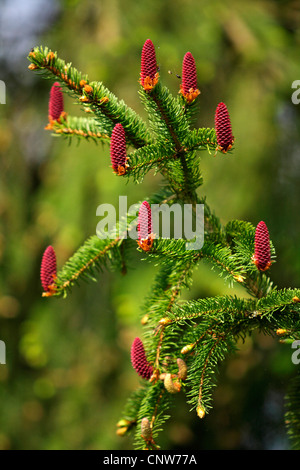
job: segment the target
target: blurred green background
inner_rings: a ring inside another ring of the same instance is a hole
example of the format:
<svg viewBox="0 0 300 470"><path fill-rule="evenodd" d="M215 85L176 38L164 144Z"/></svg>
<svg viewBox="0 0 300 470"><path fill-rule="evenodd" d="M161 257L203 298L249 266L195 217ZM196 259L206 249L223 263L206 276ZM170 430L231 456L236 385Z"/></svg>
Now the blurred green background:
<svg viewBox="0 0 300 470"><path fill-rule="evenodd" d="M300 107L291 103L292 81L299 79L300 7L297 1L138 0L27 0L1 0L0 5L0 79L6 83L6 104L0 104L0 339L6 342L6 365L0 365L0 449L131 449L131 438L116 436L116 426L127 397L140 381L131 367L129 352L133 337L143 334L140 324L140 307L151 286L154 269L137 254L127 275L105 272L99 275L99 282L76 286L66 299L45 299L41 297L39 270L42 253L50 242L55 248L59 266L97 229L96 207L103 202L117 204L119 194L127 196L130 204L159 189L160 180L149 174L142 185L125 184L111 173L108 148L85 142L77 143L53 137L46 131L49 89L52 83L29 71L26 57L32 46L46 45L94 80L102 80L108 88L144 116L138 95L138 84L141 47L148 37L154 42L162 81L177 95L183 55L189 50L196 60L199 86L201 90L198 126L212 128L217 102L224 101L228 107L236 140L234 154L229 156L202 154L203 185L201 192L223 223L239 217L256 225L261 219L266 221L277 252L277 263L270 269L274 283L280 287L299 287L300 267L299 233L300 185ZM288 449L284 423L284 392L297 367L291 363L291 346L279 344L277 338L255 335L241 345L240 354L221 365L219 383L214 396L214 408L202 422L189 409L182 396L178 397L160 445L167 449ZM244 295L243 291L229 289L210 267L202 266L196 271L192 290L185 296L194 298L233 292ZM70 114L81 114L81 109L66 96L65 107Z"/></svg>

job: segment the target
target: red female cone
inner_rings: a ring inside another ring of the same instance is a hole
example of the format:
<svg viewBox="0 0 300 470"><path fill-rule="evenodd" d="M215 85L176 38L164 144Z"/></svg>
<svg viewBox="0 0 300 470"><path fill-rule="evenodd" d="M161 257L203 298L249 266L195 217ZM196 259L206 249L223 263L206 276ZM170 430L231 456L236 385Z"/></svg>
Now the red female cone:
<svg viewBox="0 0 300 470"><path fill-rule="evenodd" d="M251 258L255 264L260 271L264 271L270 268L271 264L271 258L270 241L268 229L264 221L260 221L257 226L255 231L254 254Z"/></svg>
<svg viewBox="0 0 300 470"><path fill-rule="evenodd" d="M44 294L42 294L46 296L48 295L52 295L55 289L54 284L56 276L56 255L54 249L50 244L44 252L41 263L40 272L40 277L42 286L44 290Z"/></svg>
<svg viewBox="0 0 300 470"><path fill-rule="evenodd" d="M133 368L135 369L139 376L145 379L149 380L152 376L153 370L152 366L148 363L142 341L138 337L133 340L131 351L131 360Z"/></svg>
<svg viewBox="0 0 300 470"><path fill-rule="evenodd" d="M139 210L138 219L138 224L137 228L138 232L138 243L141 249L148 252L152 248L154 236L153 234L152 221L151 207L147 201L144 201L141 205Z"/></svg>
<svg viewBox="0 0 300 470"><path fill-rule="evenodd" d="M217 139L218 146L218 150L220 150L225 153L232 148L234 142L234 138L232 134L231 123L228 111L226 105L222 102L217 105L215 116L215 127Z"/></svg>
<svg viewBox="0 0 300 470"><path fill-rule="evenodd" d="M180 89L180 92L184 97L188 103L193 102L200 93L199 89L197 87L197 77L196 66L195 61L193 55L189 52L187 52L184 57L182 67L182 81Z"/></svg>
<svg viewBox="0 0 300 470"><path fill-rule="evenodd" d="M115 173L122 175L126 173L127 161L125 132L123 126L119 123L115 125L115 126L112 132L110 146L110 154L112 167Z"/></svg>
<svg viewBox="0 0 300 470"><path fill-rule="evenodd" d="M55 82L52 86L50 92L48 108L48 115L49 123L46 127L46 129L51 129L55 121L60 122L60 119L66 117L66 114L64 110L64 105L63 94L61 86L59 82Z"/></svg>
<svg viewBox="0 0 300 470"><path fill-rule="evenodd" d="M141 60L140 83L143 87L145 91L151 91L158 82L158 77L156 57L155 48L151 40L147 39L142 48Z"/></svg>

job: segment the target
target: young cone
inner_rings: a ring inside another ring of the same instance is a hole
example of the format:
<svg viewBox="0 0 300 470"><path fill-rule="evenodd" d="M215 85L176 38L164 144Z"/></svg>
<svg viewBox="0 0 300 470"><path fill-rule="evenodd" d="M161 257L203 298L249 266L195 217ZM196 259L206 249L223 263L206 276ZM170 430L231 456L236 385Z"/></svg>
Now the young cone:
<svg viewBox="0 0 300 470"><path fill-rule="evenodd" d="M232 148L234 142L234 138L232 134L231 123L228 111L226 105L222 102L217 105L215 116L215 127L217 139L218 146L218 150L220 150L225 153Z"/></svg>
<svg viewBox="0 0 300 470"><path fill-rule="evenodd" d="M131 360L133 368L135 369L139 376L145 379L149 380L152 376L153 370L152 366L148 363L142 341L138 337L133 340L131 351Z"/></svg>
<svg viewBox="0 0 300 470"><path fill-rule="evenodd" d="M167 391L172 394L178 393L181 389L181 386L179 382L177 381L174 382L172 378L172 374L168 373L167 373L164 378L164 385Z"/></svg>
<svg viewBox="0 0 300 470"><path fill-rule="evenodd" d="M180 358L177 358L178 372L178 378L182 380L186 380L187 376L187 366L184 360Z"/></svg>
<svg viewBox="0 0 300 470"><path fill-rule="evenodd" d="M48 116L49 122L45 129L52 129L54 121L60 122L61 118L65 118L66 114L64 110L64 103L63 94L61 86L59 82L55 82L52 86L50 92L48 108Z"/></svg>
<svg viewBox="0 0 300 470"><path fill-rule="evenodd" d="M54 284L56 276L56 255L54 249L50 244L44 252L41 263L40 273L41 283L44 290L43 296L49 296L53 294L55 290Z"/></svg>
<svg viewBox="0 0 300 470"><path fill-rule="evenodd" d="M196 411L199 418L202 419L204 418L205 414L205 410L203 406L199 404L197 407Z"/></svg>
<svg viewBox="0 0 300 470"><path fill-rule="evenodd" d="M110 146L110 154L112 167L115 173L119 175L124 175L126 172L127 162L126 145L126 141L125 132L123 126L119 123L115 125L115 126L112 132Z"/></svg>
<svg viewBox="0 0 300 470"><path fill-rule="evenodd" d="M142 418L141 423L141 433L142 437L146 440L148 440L152 438L152 434L151 427L149 419L145 417L146 418Z"/></svg>
<svg viewBox="0 0 300 470"><path fill-rule="evenodd" d="M264 221L260 221L256 228L255 234L254 253L252 259L255 264L260 271L265 271L270 268L271 264L271 255L269 234L268 229Z"/></svg>
<svg viewBox="0 0 300 470"><path fill-rule="evenodd" d="M193 102L200 93L199 89L197 87L197 75L195 61L193 55L189 52L187 52L184 57L182 67L182 81L180 89L180 93L184 96L188 104L189 103Z"/></svg>
<svg viewBox="0 0 300 470"><path fill-rule="evenodd" d="M138 244L143 251L148 251L152 248L154 236L153 234L151 208L148 202L144 201L141 205L139 210L138 219L138 224L137 228L138 232Z"/></svg>
<svg viewBox="0 0 300 470"><path fill-rule="evenodd" d="M151 40L147 39L142 49L141 60L140 83L143 87L145 91L151 91L158 82L158 77L156 57L155 48Z"/></svg>

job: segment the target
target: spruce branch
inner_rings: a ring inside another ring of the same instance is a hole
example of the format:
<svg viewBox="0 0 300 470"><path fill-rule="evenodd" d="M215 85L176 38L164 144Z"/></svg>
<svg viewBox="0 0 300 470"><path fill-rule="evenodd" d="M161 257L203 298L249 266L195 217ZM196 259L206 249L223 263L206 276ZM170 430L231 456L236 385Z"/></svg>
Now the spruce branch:
<svg viewBox="0 0 300 470"><path fill-rule="evenodd" d="M124 259L125 254L128 246L135 246L138 250L138 245L135 240L130 238L130 231L135 229L137 225L137 214L138 208L137 211L127 215L116 223L112 230L104 235L103 233L92 236L86 240L64 265L58 270L54 284L54 289L51 290L51 295L66 295L69 290L76 284L78 284L81 278L88 279L95 281L97 271L105 269L109 266L114 269L117 268L122 272L126 271L126 264L128 256ZM160 191L149 199L149 204L159 204L175 196L169 187L165 187ZM176 251L181 247L181 254L176 255L182 259L182 255L191 256L190 252L184 251L183 248L185 241L169 240L165 240L165 243L172 242L177 246ZM160 249L160 243L155 240L158 244L156 248ZM155 244L152 255L155 257ZM135 205L139 207L141 202Z"/></svg>
<svg viewBox="0 0 300 470"><path fill-rule="evenodd" d="M145 261L152 263L158 268L154 281L141 309L141 327L144 333L133 340L131 352L132 366L140 377L141 385L129 398L117 427L118 436L133 432L136 448L158 450L157 437L167 419L176 394L184 392L187 402L202 420L212 407L212 393L220 364L238 351L238 341L257 331L274 336L281 343L300 340L300 289L280 289L273 285L270 272L277 256L265 222L261 221L255 226L248 222L233 220L223 225L211 209L205 197L197 194L203 182L201 170L200 151L206 150L210 154L232 154L234 141L228 109L223 102L218 104L215 115L215 128L192 128L199 93L195 60L190 52L185 54L182 66L182 81L179 93L175 98L162 83L158 72L155 49L151 39L147 39L142 50L139 94L148 116L147 123L99 81L91 81L70 64L67 64L48 48L35 48L29 54L30 70L40 71L57 80L51 88L47 128L55 135L81 138L110 144L111 166L115 175L140 183L150 170L163 175L163 186L158 192L138 203L136 213L127 214L109 231L89 237L57 272L55 252L51 245L46 249L42 259L41 278L44 297L64 295L77 283L85 279L96 280L99 271L108 268L126 273L133 249ZM204 242L200 249L188 250L185 236L175 237L153 233L153 216L151 204L166 204L170 210L190 204L194 221L197 216L196 204L204 204ZM207 263L231 284L236 283L245 290L245 296L227 295L185 300L182 294L191 288L194 269L202 262ZM296 377L294 387L288 395L287 428L295 444L299 446L300 423L298 392L300 380ZM79 117L67 116L64 110L62 91L67 93L91 116ZM130 237L132 230L137 230L137 238Z"/></svg>
<svg viewBox="0 0 300 470"><path fill-rule="evenodd" d="M216 136L214 128L199 128L197 129L193 129L189 131L186 135L184 139L183 145L186 149L190 151L197 150L205 150L209 151L212 150L216 151L217 147L217 143Z"/></svg>
<svg viewBox="0 0 300 470"><path fill-rule="evenodd" d="M144 335L146 348L149 352L149 361L153 364L154 370L151 382L156 383L159 379L160 375L163 371L163 364L165 359L169 354L173 355L172 350L181 332L178 328L174 329L171 336L165 336L167 322L163 323L160 322L161 318L167 316L172 310L182 291L190 287L191 277L191 273L193 266L191 262L185 263L178 260L175 265L170 266L170 263L165 263L161 268L152 287L152 293L146 299L143 309L145 313L142 320L143 325L145 329Z"/></svg>
<svg viewBox="0 0 300 470"><path fill-rule="evenodd" d="M235 345L232 339L231 335L218 334L213 337L207 338L205 342L200 342L201 351L198 349L195 354L189 370L188 383L189 390L187 394L188 396L188 403L193 407L190 409L195 409L200 419L204 418L204 417L212 407L211 403L212 399L212 391L216 384L216 374L218 370L218 365L231 353L235 350Z"/></svg>
<svg viewBox="0 0 300 470"><path fill-rule="evenodd" d="M229 280L234 281L239 283L243 283L245 279L245 271L244 266L239 263L239 259L234 256L232 252L228 247L212 242L211 242L208 237L203 246L202 251L202 255L203 259L208 261L213 267L217 267L221 276L223 276L226 281Z"/></svg>
<svg viewBox="0 0 300 470"><path fill-rule="evenodd" d="M136 424L138 419L139 410L141 406L141 403L145 396L147 392L147 383L143 381L138 388L134 390L128 398L123 410L123 418L118 421L117 426L117 434L122 436L130 432L135 428L136 428Z"/></svg>
<svg viewBox="0 0 300 470"><path fill-rule="evenodd" d="M154 170L156 175L159 171L165 176L168 165L168 163L174 159L174 152L172 148L165 147L161 145L155 144L150 144L142 147L129 153L128 156L128 169L127 173L128 178L132 178L134 182L142 182L144 177L150 170Z"/></svg>
<svg viewBox="0 0 300 470"><path fill-rule="evenodd" d="M104 143L108 143L110 140L110 130L108 130L99 125L99 123L93 118L89 118L73 116L68 115L65 119L61 119L61 122L57 122L57 121L52 124L51 130L54 135L61 136L67 138L71 138L75 137L81 140L92 140L96 143L100 142Z"/></svg>
<svg viewBox="0 0 300 470"><path fill-rule="evenodd" d="M64 86L64 91L66 91L80 103L89 108L99 120L100 124L104 121L110 123L111 129L118 123L122 124L125 130L127 139L134 147L138 148L146 144L151 142L147 127L141 118L129 107L125 104L123 100L120 100L100 82L93 82L89 81L87 75L84 75L69 63L67 64L52 51L47 48L37 47L29 53L28 58L31 61L30 70L38 70L44 72L49 76L54 75Z"/></svg>
<svg viewBox="0 0 300 470"><path fill-rule="evenodd" d="M95 271L100 270L107 266L109 260L112 266L120 262L121 257L119 248L121 242L119 236L112 240L99 239L97 236L91 236L64 265L60 271L58 271L55 283L55 290L54 295L66 295L73 285L78 282L79 278L86 278L96 280L94 276Z"/></svg>
<svg viewBox="0 0 300 470"><path fill-rule="evenodd" d="M147 92L142 88L139 93L142 101L148 114L150 127L157 141L168 141L172 144L178 153L182 150L182 142L189 128L188 122L185 117L182 108L179 103L178 100L173 97L168 89L159 82L151 92Z"/></svg>
<svg viewBox="0 0 300 470"><path fill-rule="evenodd" d="M164 387L162 382L157 382L156 384L149 386L148 384L146 393L143 399L142 399L137 418L137 424L134 439L135 447L143 450L158 450L160 446L155 442L163 424L171 417L168 413L170 406L170 397ZM151 443L149 438L146 442L141 429L141 423L144 418L148 418L151 428ZM149 448L149 444L152 446Z"/></svg>
<svg viewBox="0 0 300 470"><path fill-rule="evenodd" d="M170 181L170 174L177 173L177 178L172 180L173 186L178 193L183 194L182 199L186 198L190 202L196 202L195 189L202 183L201 174L194 170L197 166L188 164L187 150L183 147L182 143L189 129L189 120L186 115L186 108L181 105L179 100L174 98L166 87L164 87L158 79L158 74L155 73L156 67L156 58L155 49L152 41L147 40L143 47L141 61L141 86L140 95L148 114L150 126L157 142L162 142L164 146L168 142L170 147L174 147L174 160L179 159L181 168L181 175L171 167L167 173L167 177ZM196 87L197 83L195 62L191 54L187 53L184 59L183 66L183 84L181 90L186 102L191 103L197 96L200 92ZM195 171L189 173L190 168ZM176 187L175 182L179 182Z"/></svg>

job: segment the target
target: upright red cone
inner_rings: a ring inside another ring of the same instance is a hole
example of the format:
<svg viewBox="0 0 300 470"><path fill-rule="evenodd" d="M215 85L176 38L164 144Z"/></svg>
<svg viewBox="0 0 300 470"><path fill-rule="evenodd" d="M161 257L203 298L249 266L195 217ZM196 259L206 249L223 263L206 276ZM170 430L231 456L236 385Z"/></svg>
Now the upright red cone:
<svg viewBox="0 0 300 470"><path fill-rule="evenodd" d="M56 255L54 249L50 244L44 252L41 263L40 272L40 277L42 286L44 291L44 295L52 295L55 289L54 285L56 276Z"/></svg>
<svg viewBox="0 0 300 470"><path fill-rule="evenodd" d="M193 55L189 52L187 52L184 57L182 67L182 81L180 89L181 94L182 94L188 103L193 102L200 93L199 89L197 87L197 74L195 61Z"/></svg>
<svg viewBox="0 0 300 470"><path fill-rule="evenodd" d="M141 205L139 210L138 219L138 224L137 228L138 232L138 243L141 249L148 252L152 248L154 237L153 233L152 220L151 208L148 202L144 201Z"/></svg>
<svg viewBox="0 0 300 470"><path fill-rule="evenodd" d="M137 337L133 341L131 349L131 360L133 368L135 369L139 376L145 379L149 380L153 373L153 369L147 360L143 344L141 340Z"/></svg>
<svg viewBox="0 0 300 470"><path fill-rule="evenodd" d="M231 123L228 111L226 105L222 102L217 105L215 116L215 127L217 139L218 146L218 150L220 150L225 153L232 148L234 142L234 138L232 134Z"/></svg>
<svg viewBox="0 0 300 470"><path fill-rule="evenodd" d="M271 264L272 264L271 259L270 241L268 229L264 221L260 221L257 226L255 231L254 254L252 259L255 264L260 271L265 271L270 268Z"/></svg>
<svg viewBox="0 0 300 470"><path fill-rule="evenodd" d="M126 173L127 164L126 141L125 132L123 126L119 123L115 125L115 126L112 132L110 146L110 154L112 167L115 173L122 175Z"/></svg>
<svg viewBox="0 0 300 470"><path fill-rule="evenodd" d="M158 77L156 57L155 47L150 39L147 39L143 46L142 51L141 60L140 83L145 91L151 91L158 82Z"/></svg>
<svg viewBox="0 0 300 470"><path fill-rule="evenodd" d="M49 123L46 127L46 129L52 128L54 122L56 121L60 122L60 119L66 117L66 114L64 110L64 103L63 94L61 86L59 82L55 82L52 86L50 92L48 108L48 115Z"/></svg>

